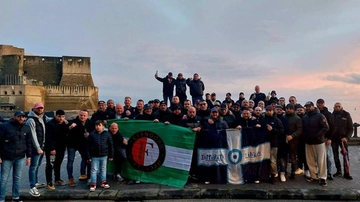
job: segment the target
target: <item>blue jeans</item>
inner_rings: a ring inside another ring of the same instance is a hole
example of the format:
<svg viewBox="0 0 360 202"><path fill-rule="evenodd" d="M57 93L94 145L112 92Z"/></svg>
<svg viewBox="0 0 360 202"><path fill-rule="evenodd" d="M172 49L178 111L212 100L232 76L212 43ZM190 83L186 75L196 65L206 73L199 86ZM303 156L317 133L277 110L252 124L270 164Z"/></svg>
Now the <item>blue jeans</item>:
<svg viewBox="0 0 360 202"><path fill-rule="evenodd" d="M19 199L20 183L23 165L24 165L25 158L20 158L22 159L11 160L7 160L3 159L2 161L1 168L1 174L0 193L0 199L1 201L5 200L6 189L7 185L8 177L9 179L11 169L13 169L13 174L12 172L13 177L12 194L12 199Z"/></svg>
<svg viewBox="0 0 360 202"><path fill-rule="evenodd" d="M97 174L100 169L100 176L101 182L106 181L106 174L107 160L108 156L103 156L105 157L92 157L91 166L91 182L92 184L96 184L97 180Z"/></svg>
<svg viewBox="0 0 360 202"><path fill-rule="evenodd" d="M167 95L163 94L163 100L165 101L166 105L168 104L167 100L169 99L170 103L170 105L173 97L173 95Z"/></svg>
<svg viewBox="0 0 360 202"><path fill-rule="evenodd" d="M85 175L86 173L87 160L85 155L85 151L79 149L68 147L67 150L68 159L67 166L68 179L74 178L73 177L73 165L75 157L76 150L77 152L78 150L80 154L82 159L81 161L80 168L80 173L81 175Z"/></svg>
<svg viewBox="0 0 360 202"><path fill-rule="evenodd" d="M327 147L327 173L330 174L332 173L332 166L331 159L333 159L333 155L332 146L330 145L325 147Z"/></svg>
<svg viewBox="0 0 360 202"><path fill-rule="evenodd" d="M38 169L42 162L43 156L45 155L41 154L38 154L36 149L34 148L33 148L30 165L29 170L29 174L28 172L29 177L30 187L31 188L35 187L36 183L38 183ZM42 149L43 151L43 148Z"/></svg>

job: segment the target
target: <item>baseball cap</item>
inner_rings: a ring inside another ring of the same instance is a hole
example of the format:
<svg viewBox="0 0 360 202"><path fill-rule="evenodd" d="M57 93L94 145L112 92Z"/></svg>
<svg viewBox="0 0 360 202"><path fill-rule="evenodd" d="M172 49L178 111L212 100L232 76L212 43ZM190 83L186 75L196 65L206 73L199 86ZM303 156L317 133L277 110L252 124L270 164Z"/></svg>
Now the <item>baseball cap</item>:
<svg viewBox="0 0 360 202"><path fill-rule="evenodd" d="M150 104L145 104L144 107L145 111L147 109L151 109L152 108Z"/></svg>
<svg viewBox="0 0 360 202"><path fill-rule="evenodd" d="M210 94L212 95L210 96L216 96L216 93L214 92Z"/></svg>
<svg viewBox="0 0 360 202"><path fill-rule="evenodd" d="M317 100L317 103L324 103L325 102L324 99L321 98Z"/></svg>
<svg viewBox="0 0 360 202"><path fill-rule="evenodd" d="M271 94L273 94L277 95L275 90L273 90L272 89Z"/></svg>
<svg viewBox="0 0 360 202"><path fill-rule="evenodd" d="M181 110L181 107L178 105L173 105L172 108L173 112L175 110Z"/></svg>
<svg viewBox="0 0 360 202"><path fill-rule="evenodd" d="M220 106L221 104L221 103L217 101L212 105L216 106Z"/></svg>
<svg viewBox="0 0 360 202"><path fill-rule="evenodd" d="M98 102L98 106L100 104L105 104L105 101L102 100Z"/></svg>
<svg viewBox="0 0 360 202"><path fill-rule="evenodd" d="M36 102L34 106L34 109L40 108L44 108L44 107L43 103L39 102Z"/></svg>
<svg viewBox="0 0 360 202"><path fill-rule="evenodd" d="M214 108L211 109L211 113L214 112L218 112L218 109L214 107Z"/></svg>
<svg viewBox="0 0 360 202"><path fill-rule="evenodd" d="M26 116L26 114L22 111L16 111L14 114L14 116L18 116L16 117L21 116Z"/></svg>
<svg viewBox="0 0 360 202"><path fill-rule="evenodd" d="M307 101L304 106L305 106L305 107L309 105L314 106L314 103L311 101Z"/></svg>
<svg viewBox="0 0 360 202"><path fill-rule="evenodd" d="M165 104L166 106L166 102L165 101L161 101L160 104L160 105Z"/></svg>
<svg viewBox="0 0 360 202"><path fill-rule="evenodd" d="M268 110L273 110L273 107L270 105L268 105L268 107L267 105L265 109Z"/></svg>
<svg viewBox="0 0 360 202"><path fill-rule="evenodd" d="M275 108L283 108L282 105L276 105Z"/></svg>
<svg viewBox="0 0 360 202"><path fill-rule="evenodd" d="M169 71L168 76L172 76L173 75L171 71L170 73Z"/></svg>
<svg viewBox="0 0 360 202"><path fill-rule="evenodd" d="M227 109L227 105L225 104L221 104L220 107L220 109Z"/></svg>
<svg viewBox="0 0 360 202"><path fill-rule="evenodd" d="M154 103L160 103L160 100L158 99L154 99Z"/></svg>
<svg viewBox="0 0 360 202"><path fill-rule="evenodd" d="M287 103L286 108L295 109L295 106L292 104L288 104Z"/></svg>

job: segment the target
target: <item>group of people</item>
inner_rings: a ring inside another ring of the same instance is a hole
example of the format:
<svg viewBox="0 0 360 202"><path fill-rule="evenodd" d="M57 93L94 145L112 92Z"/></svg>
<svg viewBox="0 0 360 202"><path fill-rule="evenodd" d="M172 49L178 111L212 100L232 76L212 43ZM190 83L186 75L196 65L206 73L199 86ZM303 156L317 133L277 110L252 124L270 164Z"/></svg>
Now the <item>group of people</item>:
<svg viewBox="0 0 360 202"><path fill-rule="evenodd" d="M260 92L260 86L255 86L255 92L246 100L243 93L239 93L239 100L235 101L231 99L231 93L227 93L223 102L219 101L216 97L216 93L207 93L203 99L204 85L201 81L198 74L194 74L193 79L183 79L180 72L176 80L186 80L184 84L189 86L192 97L192 101L186 98L186 86L179 81L174 82L170 72L165 78L155 77L164 83L164 95L164 100L154 99L145 103L143 99L138 99L134 108L131 97L124 97L124 103L115 104L111 98L107 102L99 101L97 110L89 119L89 111L81 109L76 119L67 121L63 110L57 110L53 119L44 116L44 104L39 102L34 105L27 117L23 111L16 111L13 117L9 122L0 125L0 157L1 169L0 202L5 200L6 186L12 168L13 170L13 184L12 195L13 201L19 201L19 191L21 175L23 164L29 165L29 174L30 194L35 197L41 196L37 188L44 187L55 189L55 185L63 185L76 186L73 174L73 166L76 150L81 154L80 175L78 180L88 180L91 191L95 191L97 183L97 173L100 172L100 186L105 189L110 187L106 180L106 171L107 161L114 161L115 168L114 179L121 180L121 167L125 157L123 150L127 144L127 140L120 134L118 125L114 123L105 129L107 119L128 119L147 120L191 128L195 133L204 130L218 130L230 128L253 130L265 132L271 145L270 158L270 182L275 183L276 177L280 175L280 181L286 182L286 166L289 159L291 163L290 179L294 179L296 174L305 173L305 178L307 182L318 181L321 186L327 186L327 179L333 180L333 176L342 176L347 179L352 179L348 169L342 170L339 158L339 148L343 147L348 151L347 143L352 135L353 131L351 115L343 109L340 102L335 103L333 113L329 112L323 99L317 100L316 106L310 101L303 106L297 103L295 96L291 96L287 105L284 97L277 98L276 92L272 91L269 96ZM44 154L46 158L46 167L45 171L47 183L38 183L38 170ZM61 179L61 166L66 150L68 159L67 166L68 183ZM177 92L175 97L165 89L167 84L176 85ZM196 177L196 158L194 158L189 174ZM337 172L333 175L331 169L331 152L333 156ZM264 179L247 179L256 183ZM167 104L166 99L170 99L171 103ZM55 179L52 179L53 170ZM181 89L184 94L179 94Z"/></svg>

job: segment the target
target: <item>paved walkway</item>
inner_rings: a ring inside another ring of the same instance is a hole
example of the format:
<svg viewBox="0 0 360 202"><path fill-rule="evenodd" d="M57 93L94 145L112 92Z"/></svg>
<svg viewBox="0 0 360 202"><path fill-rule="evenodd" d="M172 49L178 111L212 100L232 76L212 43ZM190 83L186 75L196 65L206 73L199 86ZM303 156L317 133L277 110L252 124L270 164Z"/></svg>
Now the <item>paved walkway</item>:
<svg viewBox="0 0 360 202"><path fill-rule="evenodd" d="M89 192L85 181L77 181L77 187L61 186L57 186L55 190L48 190L44 188L39 189L41 196L35 200L75 200L81 199L98 200L135 201L161 199L192 199L203 198L246 199L301 199L360 200L360 175L359 171L360 167L360 146L350 146L349 149L350 154L351 174L355 180L347 180L341 177L337 177L332 181L328 180L328 187L322 187L316 183L309 183L305 181L302 175L297 175L295 180L288 179L286 182L278 182L274 185L264 182L257 184L252 183L241 185L227 185L211 184L207 185L198 183L188 183L184 188L180 189L167 186L152 184L139 184L127 185L123 182L116 182L111 179L107 180L112 188L106 190L99 188L94 192ZM32 200L36 199L28 193L28 188L27 173L23 175L23 183L21 189L21 198L25 200ZM10 197L11 186L8 186L8 197ZM63 176L65 176L66 170L63 164ZM45 179L42 173L39 179ZM77 174L77 167L74 174ZM334 173L337 170L333 168Z"/></svg>

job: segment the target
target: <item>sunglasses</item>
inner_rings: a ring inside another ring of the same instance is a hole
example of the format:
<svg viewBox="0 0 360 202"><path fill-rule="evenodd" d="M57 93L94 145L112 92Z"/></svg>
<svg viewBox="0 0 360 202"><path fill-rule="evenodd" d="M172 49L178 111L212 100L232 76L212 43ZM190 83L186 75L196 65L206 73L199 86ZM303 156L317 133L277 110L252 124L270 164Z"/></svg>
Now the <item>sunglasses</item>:
<svg viewBox="0 0 360 202"><path fill-rule="evenodd" d="M204 103L200 104L200 106L205 106L206 104L207 103Z"/></svg>

